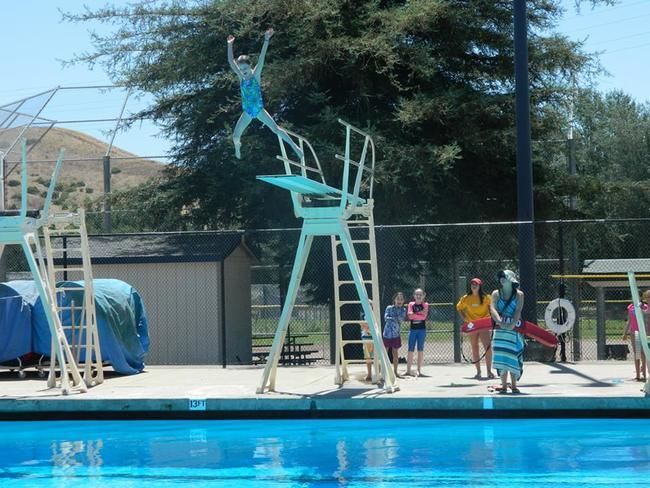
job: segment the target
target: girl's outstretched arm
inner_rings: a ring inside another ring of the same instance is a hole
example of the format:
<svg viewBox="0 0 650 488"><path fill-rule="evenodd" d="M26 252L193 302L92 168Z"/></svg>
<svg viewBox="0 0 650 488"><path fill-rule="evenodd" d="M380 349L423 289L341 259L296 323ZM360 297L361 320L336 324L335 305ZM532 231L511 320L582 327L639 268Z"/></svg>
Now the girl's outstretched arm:
<svg viewBox="0 0 650 488"><path fill-rule="evenodd" d="M235 36L229 35L227 39L227 46L228 62L231 67L238 77L243 77L243 76L237 64L234 59L233 51L233 47Z"/></svg>
<svg viewBox="0 0 650 488"><path fill-rule="evenodd" d="M493 291L493 292L491 296L491 300L489 308L490 308L490 313L492 317L492 319L498 324L496 325L501 325L502 320L496 308L496 303L498 302L499 296L498 292L497 290Z"/></svg>
<svg viewBox="0 0 650 488"><path fill-rule="evenodd" d="M254 73L258 80L259 81L264 66L265 58L268 48L270 38L273 36L274 32L272 28L270 28L265 32L264 37L265 39L263 45L257 64L254 70Z"/></svg>

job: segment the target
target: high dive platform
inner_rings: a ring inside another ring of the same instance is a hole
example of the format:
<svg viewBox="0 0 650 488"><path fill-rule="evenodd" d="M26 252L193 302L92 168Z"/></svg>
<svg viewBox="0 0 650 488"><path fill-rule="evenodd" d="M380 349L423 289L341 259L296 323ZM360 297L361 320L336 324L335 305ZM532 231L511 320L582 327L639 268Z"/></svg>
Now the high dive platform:
<svg viewBox="0 0 650 488"><path fill-rule="evenodd" d="M381 383L385 391L393 392L398 389L397 381L381 338L379 294L373 210L373 194L375 155L374 142L369 134L339 119L345 130L346 139L344 154L334 156L343 163L340 188L327 184L318 158L311 144L304 138L294 133L288 133L297 140L304 155L300 162L288 158L285 142L279 137L281 155L276 157L284 163L285 174L258 176L259 180L290 191L296 217L304 219L290 280L278 327L257 393L275 389L278 362L302 277L314 237L325 236L331 237L336 322L335 359L336 370L335 383L341 385L349 378L349 364L365 364L367 359L373 362L373 382ZM373 341L361 340L361 329L366 323ZM352 159L353 145L361 148L357 161Z"/></svg>
<svg viewBox="0 0 650 488"><path fill-rule="evenodd" d="M19 211L0 211L0 252L8 245L17 245L21 247L43 306L52 338L48 387L59 387L64 396L74 391L85 392L88 387L103 382L103 371L97 331L89 252L83 212L58 215L50 215L50 208L63 158L63 150L59 154L48 189L42 211L27 211L27 200L28 177L26 144L23 140L21 171L21 207ZM65 307L61 305L59 295L68 290L57 286L56 274L74 272L81 273L84 280L83 303ZM82 253L83 266L78 269L55 266L54 259L57 252L66 253L71 251ZM51 237L62 231L67 235L76 234L81 237L79 250L52 246ZM65 315L72 324L63 326L62 319Z"/></svg>

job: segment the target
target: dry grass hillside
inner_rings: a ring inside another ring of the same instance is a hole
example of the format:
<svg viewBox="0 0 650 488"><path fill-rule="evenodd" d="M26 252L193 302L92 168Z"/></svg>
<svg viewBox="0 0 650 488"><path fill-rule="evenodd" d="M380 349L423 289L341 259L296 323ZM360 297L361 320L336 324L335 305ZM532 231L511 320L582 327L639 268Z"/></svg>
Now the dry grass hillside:
<svg viewBox="0 0 650 488"><path fill-rule="evenodd" d="M103 193L103 156L106 151L106 143L80 132L62 128L54 128L48 132L28 154L28 183L29 207L35 209L41 208L59 151L62 147L66 151L54 200L57 208L74 209L86 202L100 198ZM111 183L113 192L136 186L160 174L165 165L153 161L143 159L113 146L111 157L128 159L111 159ZM20 143L5 158L7 162L6 204L7 208L18 208L20 204ZM19 133L14 130L0 132L0 148L7 148ZM26 135L29 147L43 135L46 129L32 128L27 131ZM80 158L93 158L89 161L71 161Z"/></svg>

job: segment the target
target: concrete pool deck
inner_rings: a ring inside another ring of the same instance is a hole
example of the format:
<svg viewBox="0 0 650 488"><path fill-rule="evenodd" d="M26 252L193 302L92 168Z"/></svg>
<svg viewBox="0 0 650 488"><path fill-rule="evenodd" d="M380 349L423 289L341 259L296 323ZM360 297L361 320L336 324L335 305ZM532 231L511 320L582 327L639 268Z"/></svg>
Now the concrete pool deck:
<svg viewBox="0 0 650 488"><path fill-rule="evenodd" d="M365 374L363 366L351 369L352 380L340 387L334 384L334 368L330 366L298 367L279 367L275 391L261 395L255 394L263 371L262 366L241 366L225 369L215 366L150 366L142 375L120 376L108 373L105 382L83 394L61 395L59 390L47 388L45 380L30 372L25 380L18 379L16 373L0 372L0 419L94 418L231 418L382 417L518 417L571 416L582 417L621 416L650 417L650 401L641 390L644 384L634 381L632 362L600 361L573 363L526 363L520 384L521 394L500 395L489 391L487 386L498 385L498 380L473 380L474 367L464 364L427 365L422 371L427 377L399 379L400 391L391 394L361 380Z"/></svg>

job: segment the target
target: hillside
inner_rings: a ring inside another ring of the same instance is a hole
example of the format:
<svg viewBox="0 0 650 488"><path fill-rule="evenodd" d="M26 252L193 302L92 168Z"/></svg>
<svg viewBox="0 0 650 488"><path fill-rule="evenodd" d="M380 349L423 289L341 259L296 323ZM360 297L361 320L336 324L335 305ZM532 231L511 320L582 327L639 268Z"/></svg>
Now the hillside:
<svg viewBox="0 0 650 488"><path fill-rule="evenodd" d="M103 195L103 156L106 151L106 143L80 132L62 128L52 128L28 154L28 180L29 208L41 209L58 153L62 147L65 151L65 158L58 180L59 184L55 199L56 208L74 209L85 201L94 200ZM143 159L113 146L111 157L129 159L111 159L111 183L113 192L136 186L160 174L165 165L154 161ZM7 162L6 208L16 208L20 206L20 143L5 158ZM7 148L10 142L20 133L16 130L8 130L0 133L0 148ZM35 142L44 135L45 129L31 127L26 134L28 144ZM70 161L81 158L93 158L89 161Z"/></svg>

